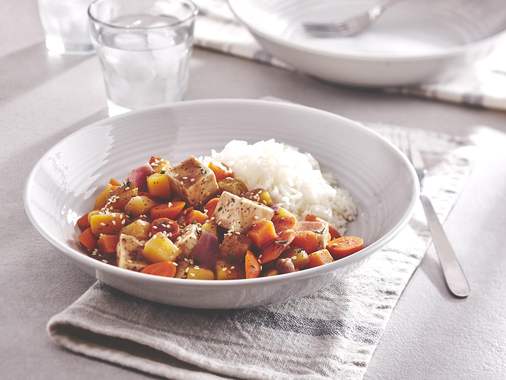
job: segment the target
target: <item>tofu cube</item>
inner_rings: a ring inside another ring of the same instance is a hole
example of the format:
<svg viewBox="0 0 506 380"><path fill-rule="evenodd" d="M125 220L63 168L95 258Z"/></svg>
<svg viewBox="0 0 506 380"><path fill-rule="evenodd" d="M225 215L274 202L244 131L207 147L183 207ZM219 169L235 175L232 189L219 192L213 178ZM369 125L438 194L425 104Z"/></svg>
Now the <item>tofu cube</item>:
<svg viewBox="0 0 506 380"><path fill-rule="evenodd" d="M195 158L195 157L191 157L170 169L167 173L169 177L172 189L187 201L191 206L200 205L204 203L219 191L219 189L214 172Z"/></svg>
<svg viewBox="0 0 506 380"><path fill-rule="evenodd" d="M249 228L254 223L259 220L264 219L271 220L275 212L271 208L266 206L228 192L223 192L221 195L213 216L214 216L217 224L225 229L233 231L241 232Z"/></svg>
<svg viewBox="0 0 506 380"><path fill-rule="evenodd" d="M143 246L141 242L133 236L121 234L118 242L116 251L117 257L117 265L122 268L136 271L140 271L149 264L142 255Z"/></svg>
<svg viewBox="0 0 506 380"><path fill-rule="evenodd" d="M179 248L181 256L186 257L190 255L193 249L197 244L201 230L200 226L196 224L190 224L183 229L182 234L178 238L175 245Z"/></svg>

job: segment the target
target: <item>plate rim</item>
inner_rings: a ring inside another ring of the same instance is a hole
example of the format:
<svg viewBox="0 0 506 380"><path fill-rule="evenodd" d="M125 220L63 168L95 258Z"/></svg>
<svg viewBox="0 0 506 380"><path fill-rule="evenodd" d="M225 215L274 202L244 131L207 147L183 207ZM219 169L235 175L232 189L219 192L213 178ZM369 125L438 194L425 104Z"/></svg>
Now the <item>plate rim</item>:
<svg viewBox="0 0 506 380"><path fill-rule="evenodd" d="M64 254L84 265L94 269L98 278L98 269L114 276L147 282L154 284L161 284L191 287L198 287L202 286L215 287L255 286L261 284L275 283L298 279L303 279L317 276L324 273L333 271L357 261L361 260L379 250L395 237L398 233L411 219L419 194L419 185L415 170L401 151L378 133L366 127L360 123L331 112L293 103L256 99L218 98L220 99L206 99L185 101L143 108L123 114L99 120L82 127L59 140L48 149L35 164L25 182L23 193L23 202L25 213L33 226L48 242ZM262 277L251 279L241 279L224 281L183 279L149 275L125 269L99 261L90 257L83 252L66 244L53 236L41 225L37 221L31 209L29 194L35 175L46 158L56 149L68 139L80 134L83 130L92 129L115 121L164 109L182 108L197 106L203 104L235 104L239 104L256 106L279 107L300 110L329 117L348 124L352 127L361 129L365 133L372 136L388 146L401 161L410 175L412 184L410 189L411 197L407 208L402 216L395 225L378 239L357 253L325 265L296 272L276 276Z"/></svg>

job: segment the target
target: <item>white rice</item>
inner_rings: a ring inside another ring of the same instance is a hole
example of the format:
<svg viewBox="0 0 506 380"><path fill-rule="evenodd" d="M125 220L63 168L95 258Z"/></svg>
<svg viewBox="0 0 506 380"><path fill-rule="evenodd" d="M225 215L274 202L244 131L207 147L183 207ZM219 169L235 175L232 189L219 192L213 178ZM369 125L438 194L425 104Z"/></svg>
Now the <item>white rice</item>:
<svg viewBox="0 0 506 380"><path fill-rule="evenodd" d="M231 140L221 152L212 151L211 156L203 158L204 162L213 161L223 162L231 168L239 179L247 185L249 189L262 188L268 191L276 204L289 210L301 218L310 213L332 222L342 234L345 230L347 222L354 220L357 214L357 209L349 193L344 189L337 187L335 179L328 173L322 173L318 163L310 154L299 152L297 148L271 140L249 144L245 141Z"/></svg>

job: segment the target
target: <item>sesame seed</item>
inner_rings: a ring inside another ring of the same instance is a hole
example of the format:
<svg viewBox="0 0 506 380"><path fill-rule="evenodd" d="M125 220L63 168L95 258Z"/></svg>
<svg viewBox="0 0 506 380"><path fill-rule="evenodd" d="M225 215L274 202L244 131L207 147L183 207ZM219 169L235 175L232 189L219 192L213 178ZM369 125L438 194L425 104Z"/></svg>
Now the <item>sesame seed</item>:
<svg viewBox="0 0 506 380"><path fill-rule="evenodd" d="M189 277L195 277L195 274L193 273L188 274L191 276Z"/></svg>
<svg viewBox="0 0 506 380"><path fill-rule="evenodd" d="M100 222L100 226L106 226L106 223L102 222Z"/></svg>
<svg viewBox="0 0 506 380"><path fill-rule="evenodd" d="M115 225L116 225L116 220L112 220L112 224Z"/></svg>
<svg viewBox="0 0 506 380"><path fill-rule="evenodd" d="M235 269L235 266L231 266L230 269L233 269L231 270Z"/></svg>
<svg viewBox="0 0 506 380"><path fill-rule="evenodd" d="M200 267L198 266L194 266L195 269L200 269Z"/></svg>

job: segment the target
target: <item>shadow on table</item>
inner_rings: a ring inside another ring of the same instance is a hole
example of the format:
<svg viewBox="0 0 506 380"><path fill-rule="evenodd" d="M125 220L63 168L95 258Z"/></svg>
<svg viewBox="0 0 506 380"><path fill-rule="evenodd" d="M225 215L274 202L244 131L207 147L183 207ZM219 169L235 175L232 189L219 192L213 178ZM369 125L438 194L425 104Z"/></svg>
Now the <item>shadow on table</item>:
<svg viewBox="0 0 506 380"><path fill-rule="evenodd" d="M48 54L43 41L16 51L0 58L0 101L4 102L12 100L20 95L29 91L39 86L45 82L80 64L91 57L93 55L81 55L53 56Z"/></svg>
<svg viewBox="0 0 506 380"><path fill-rule="evenodd" d="M69 125L57 133L50 135L34 144L26 147L4 161L0 167L0 177L5 178L10 178L9 174L12 172L28 174L33 166L48 149L66 136L89 124L104 118L108 117L108 112L106 107L104 107ZM22 187L24 186L25 176L15 176L13 180L7 185L7 192L11 191L18 194L22 194ZM27 159L28 156L32 159Z"/></svg>

